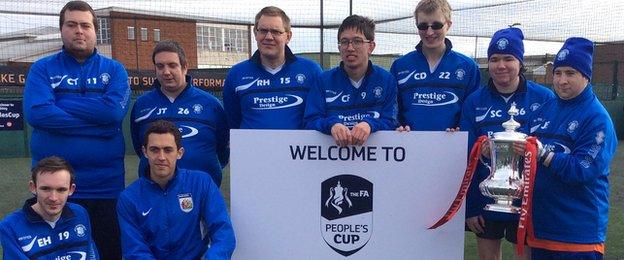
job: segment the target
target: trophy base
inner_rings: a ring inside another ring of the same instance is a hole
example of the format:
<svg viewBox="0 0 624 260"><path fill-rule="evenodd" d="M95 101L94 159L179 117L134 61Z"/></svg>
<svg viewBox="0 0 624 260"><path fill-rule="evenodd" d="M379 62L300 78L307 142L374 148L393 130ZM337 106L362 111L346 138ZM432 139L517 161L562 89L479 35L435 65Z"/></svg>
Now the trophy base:
<svg viewBox="0 0 624 260"><path fill-rule="evenodd" d="M485 210L499 212L506 213L519 214L521 209L518 207L511 205L491 204L487 204L484 208Z"/></svg>

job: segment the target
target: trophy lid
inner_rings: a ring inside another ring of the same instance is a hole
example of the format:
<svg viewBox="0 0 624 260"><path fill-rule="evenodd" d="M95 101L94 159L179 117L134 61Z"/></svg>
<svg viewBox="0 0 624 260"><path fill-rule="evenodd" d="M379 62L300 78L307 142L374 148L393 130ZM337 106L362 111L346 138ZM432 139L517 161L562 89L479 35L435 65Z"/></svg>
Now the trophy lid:
<svg viewBox="0 0 624 260"><path fill-rule="evenodd" d="M514 131L520 127L520 123L514 120L514 116L518 115L519 111L516 107L515 101L513 102L508 112L510 119L502 124L505 131L501 132L497 132L493 134L493 139L498 140L520 141L524 141L526 139L527 135L523 133L518 132Z"/></svg>

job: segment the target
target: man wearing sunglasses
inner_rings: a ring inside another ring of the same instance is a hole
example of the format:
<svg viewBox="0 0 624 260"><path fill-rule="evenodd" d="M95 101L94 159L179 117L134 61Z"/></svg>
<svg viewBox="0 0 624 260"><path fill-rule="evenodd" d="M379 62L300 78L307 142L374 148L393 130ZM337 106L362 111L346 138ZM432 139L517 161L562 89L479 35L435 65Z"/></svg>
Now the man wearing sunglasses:
<svg viewBox="0 0 624 260"><path fill-rule="evenodd" d="M374 36L375 23L368 18L356 15L352 15L344 19L338 31L338 46L342 61L339 66L323 73L315 83L309 94L304 118L307 129L314 129L333 136L338 146L355 145L363 145L371 133L380 130L393 130L396 126L396 81L392 75L382 68L372 64L369 58L375 47Z"/></svg>
<svg viewBox="0 0 624 260"><path fill-rule="evenodd" d="M398 131L441 131L449 129L455 130L459 125L460 114L463 102L468 95L478 88L480 81L480 74L476 63L466 56L452 50L452 43L445 37L452 25L451 16L451 8L446 0L421 0L414 11L418 32L421 40L415 50L398 59L393 63L390 71L398 81L399 126Z"/></svg>
<svg viewBox="0 0 624 260"><path fill-rule="evenodd" d="M305 101L310 85L310 81L322 72L320 66L311 60L295 56L287 46L292 36L289 17L279 7L269 6L262 9L255 17L254 33L258 48L251 58L236 65L230 69L224 83L223 102L228 122L231 128L236 129L301 129L303 125L303 115L305 107Z"/></svg>

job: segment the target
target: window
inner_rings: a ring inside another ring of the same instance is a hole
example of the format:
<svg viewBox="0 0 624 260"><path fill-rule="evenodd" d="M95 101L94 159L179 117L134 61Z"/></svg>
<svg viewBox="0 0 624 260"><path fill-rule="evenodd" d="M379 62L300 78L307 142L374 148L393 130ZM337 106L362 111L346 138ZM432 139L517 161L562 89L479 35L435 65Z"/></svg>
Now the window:
<svg viewBox="0 0 624 260"><path fill-rule="evenodd" d="M111 39L110 38L110 26L109 28L110 19L106 18L98 18L97 20L98 24L97 39L97 44L109 44Z"/></svg>
<svg viewBox="0 0 624 260"><path fill-rule="evenodd" d="M155 42L159 42L160 40L160 29L155 29L153 30L154 32L154 40Z"/></svg>
<svg viewBox="0 0 624 260"><path fill-rule="evenodd" d="M141 28L141 41L147 41L148 39L148 32L147 28Z"/></svg>
<svg viewBox="0 0 624 260"><path fill-rule="evenodd" d="M127 27L128 31L128 35L126 36L128 36L128 40L135 40L135 28L130 26Z"/></svg>
<svg viewBox="0 0 624 260"><path fill-rule="evenodd" d="M247 52L248 48L247 30L239 29L222 28L210 26L197 25L197 36L198 50L211 51L234 52Z"/></svg>

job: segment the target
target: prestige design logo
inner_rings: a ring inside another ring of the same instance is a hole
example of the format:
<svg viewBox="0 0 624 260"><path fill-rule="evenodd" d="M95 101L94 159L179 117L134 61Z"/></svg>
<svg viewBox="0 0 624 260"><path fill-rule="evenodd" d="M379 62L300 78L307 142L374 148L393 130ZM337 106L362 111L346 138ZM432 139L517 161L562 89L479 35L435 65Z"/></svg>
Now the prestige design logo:
<svg viewBox="0 0 624 260"><path fill-rule="evenodd" d="M349 256L355 253L364 247L371 238L373 213L373 185L370 181L358 176L347 174L332 177L326 180L321 183L321 233L324 240L328 246L338 253L344 256Z"/></svg>

